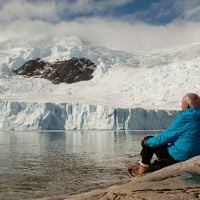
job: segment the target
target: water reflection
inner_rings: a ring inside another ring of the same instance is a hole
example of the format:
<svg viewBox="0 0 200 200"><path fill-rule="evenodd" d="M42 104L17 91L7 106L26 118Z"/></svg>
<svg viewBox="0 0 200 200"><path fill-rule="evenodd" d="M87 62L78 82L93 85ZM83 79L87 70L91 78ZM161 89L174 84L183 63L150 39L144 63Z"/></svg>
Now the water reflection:
<svg viewBox="0 0 200 200"><path fill-rule="evenodd" d="M60 132L40 132L38 136L39 136L39 139L40 153L47 154L51 153L60 154L58 153L63 154L65 153L66 145L67 145L65 141L66 141L66 133L62 131L63 132L58 131Z"/></svg>
<svg viewBox="0 0 200 200"><path fill-rule="evenodd" d="M103 186L109 183L113 183L127 177L126 174L125 163L131 160L129 159L138 153L140 149L140 141L144 135L148 135L148 132L107 131L68 131L64 132L60 131L58 132L1 132L0 135L0 185L0 199L8 200L17 199L30 199L38 197L76 193L81 191Z"/></svg>

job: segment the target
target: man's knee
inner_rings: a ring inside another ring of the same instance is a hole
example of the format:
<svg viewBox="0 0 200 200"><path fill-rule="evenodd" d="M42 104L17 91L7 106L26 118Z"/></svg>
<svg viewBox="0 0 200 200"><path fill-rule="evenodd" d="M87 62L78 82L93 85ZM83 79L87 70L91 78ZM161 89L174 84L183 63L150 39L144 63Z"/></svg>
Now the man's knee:
<svg viewBox="0 0 200 200"><path fill-rule="evenodd" d="M147 142L148 139L152 137L155 137L153 136L146 136L142 139L141 144L143 148L148 147Z"/></svg>

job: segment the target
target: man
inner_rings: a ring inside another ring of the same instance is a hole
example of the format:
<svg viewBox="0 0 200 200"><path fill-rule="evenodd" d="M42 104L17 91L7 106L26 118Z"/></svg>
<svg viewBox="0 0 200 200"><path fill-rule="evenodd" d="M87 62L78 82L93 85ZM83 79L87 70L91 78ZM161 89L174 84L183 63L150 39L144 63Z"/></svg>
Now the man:
<svg viewBox="0 0 200 200"><path fill-rule="evenodd" d="M154 137L152 136L145 137L142 141L142 147L141 155L142 159L139 163L139 166L134 169L130 168L129 170L129 175L134 176L140 175L154 170L153 167L157 166L157 170L158 169L177 162L184 161L192 157L200 154L200 98L197 94L193 93L187 93L182 99L182 104L181 106L182 110L169 127L159 135ZM151 161L154 154L159 158L155 163L151 164Z"/></svg>

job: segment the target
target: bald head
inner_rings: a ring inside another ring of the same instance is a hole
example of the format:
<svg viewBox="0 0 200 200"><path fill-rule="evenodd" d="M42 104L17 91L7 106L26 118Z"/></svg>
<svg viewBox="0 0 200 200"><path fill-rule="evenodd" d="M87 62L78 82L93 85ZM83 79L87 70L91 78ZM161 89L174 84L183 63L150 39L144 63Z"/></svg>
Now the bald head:
<svg viewBox="0 0 200 200"><path fill-rule="evenodd" d="M194 108L199 107L200 109L200 98L197 94L193 93L187 93L182 99L182 110L184 110L190 108Z"/></svg>

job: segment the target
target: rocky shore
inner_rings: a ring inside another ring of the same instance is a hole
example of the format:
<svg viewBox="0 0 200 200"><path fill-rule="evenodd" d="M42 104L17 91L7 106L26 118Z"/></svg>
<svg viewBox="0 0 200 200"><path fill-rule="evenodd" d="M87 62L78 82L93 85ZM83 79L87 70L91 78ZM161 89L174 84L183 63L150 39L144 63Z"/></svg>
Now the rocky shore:
<svg viewBox="0 0 200 200"><path fill-rule="evenodd" d="M196 200L200 199L200 155L187 161L180 163L167 167L155 172L147 174L143 176L129 179L127 183L115 186L110 187L105 189L97 190L81 194L75 195L68 197L62 197L46 198L49 200L132 200L169 200Z"/></svg>

